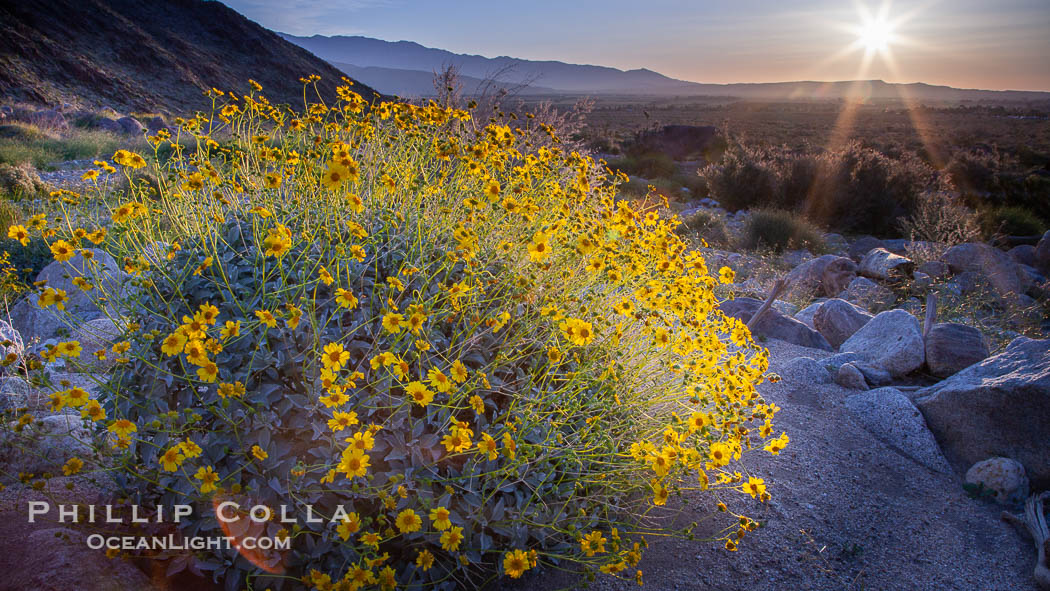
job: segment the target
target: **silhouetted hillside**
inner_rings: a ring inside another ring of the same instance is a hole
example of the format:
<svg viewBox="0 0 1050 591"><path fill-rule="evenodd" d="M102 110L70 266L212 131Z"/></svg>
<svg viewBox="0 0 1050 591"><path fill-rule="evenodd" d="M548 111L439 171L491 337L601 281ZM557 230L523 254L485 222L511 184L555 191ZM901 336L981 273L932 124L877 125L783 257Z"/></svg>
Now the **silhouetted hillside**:
<svg viewBox="0 0 1050 591"><path fill-rule="evenodd" d="M404 94L411 88L421 95L433 94L433 87L428 82L432 73L450 65L458 66L461 76L485 79L498 75L498 80L511 85L525 83L556 93L566 94L676 96L728 96L759 100L856 98L861 99L894 99L953 102L962 101L1047 101L1050 93L1021 91L998 91L963 89L919 83L901 84L874 80L829 82L809 81L765 83L709 84L677 80L647 69L623 70L609 67L571 64L557 61L534 61L503 56L492 58L476 55L458 54L408 41L393 42L358 36L321 36L299 37L281 33L284 38L339 66L345 71L358 73L364 82L373 84L382 91Z"/></svg>
<svg viewBox="0 0 1050 591"><path fill-rule="evenodd" d="M332 94L343 73L324 61L253 22L219 2L199 0L0 0L0 98L50 104L68 102L130 110L165 110L181 112L210 105L202 91L211 87L246 92L249 77L264 86L263 94L276 103L302 103L302 87L298 78L313 74L321 75L322 94ZM355 89L369 100L373 99L373 89L362 85Z"/></svg>

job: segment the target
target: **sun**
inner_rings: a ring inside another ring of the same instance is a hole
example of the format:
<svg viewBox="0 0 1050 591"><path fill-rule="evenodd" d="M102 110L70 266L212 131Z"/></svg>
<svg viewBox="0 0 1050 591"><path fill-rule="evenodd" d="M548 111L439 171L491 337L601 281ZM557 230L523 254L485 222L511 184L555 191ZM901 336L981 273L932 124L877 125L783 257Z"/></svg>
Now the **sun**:
<svg viewBox="0 0 1050 591"><path fill-rule="evenodd" d="M858 41L866 50L874 52L882 52L887 51L894 37L894 28L892 24L884 20L871 20L865 23L859 28L858 35Z"/></svg>

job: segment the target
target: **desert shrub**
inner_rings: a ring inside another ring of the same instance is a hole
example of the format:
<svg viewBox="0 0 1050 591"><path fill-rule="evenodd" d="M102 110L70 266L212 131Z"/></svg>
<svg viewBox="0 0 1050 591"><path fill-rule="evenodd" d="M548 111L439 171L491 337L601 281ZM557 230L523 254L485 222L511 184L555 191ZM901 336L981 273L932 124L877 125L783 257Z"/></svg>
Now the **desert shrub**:
<svg viewBox="0 0 1050 591"><path fill-rule="evenodd" d="M661 152L653 151L634 151L626 154L623 158L617 159L609 163L610 167L623 172L631 176L638 176L648 179L652 179L660 177L673 177L678 171L677 166L670 156Z"/></svg>
<svg viewBox="0 0 1050 591"><path fill-rule="evenodd" d="M41 180L40 176L31 166L23 164L15 165L0 163L0 193L8 195L33 196L49 191L49 186Z"/></svg>
<svg viewBox="0 0 1050 591"><path fill-rule="evenodd" d="M843 232L863 232L886 236L898 235L899 219L908 215L922 193L947 189L945 182L934 169L910 153L904 153L900 159L893 159L856 143L852 143L842 149L821 155L819 176L805 206L806 216L815 221Z"/></svg>
<svg viewBox="0 0 1050 591"><path fill-rule="evenodd" d="M633 210L591 159L557 149L529 147L506 125L477 123L465 110L387 102L364 113L362 99L344 86L338 106L309 105L307 114L288 113L256 101L222 107L211 132L233 138L221 149L210 148L198 120L180 121L185 151L163 165L123 151L114 156L125 173L150 168L159 180L159 196L147 196L133 183L129 194L63 195L53 203L68 223L30 226L33 243L46 243L63 258L92 243L113 255L132 279L121 294L105 293L98 266L89 265L90 297L109 297L123 336L105 354L117 365L95 407L56 385L55 407L78 407L95 426L95 449L129 498L144 505L196 502L198 511L176 525L183 535L262 536L291 541L288 551L210 550L191 557L194 567L225 581L227 589L279 587L297 579L322 590L341 580L383 587L477 588L501 574L516 578L540 564L618 574L637 564L646 533L687 535L645 517L672 494L696 489L769 497L760 478L744 478L736 460L761 446L776 454L787 436L773 437L772 408L756 393L768 360L743 325L716 312L712 277L699 254L688 252L668 221ZM219 524L212 507L223 501L286 508L297 522ZM730 548L758 523L732 513L720 538ZM72 344L44 351L44 362L63 355ZM93 221L85 214L100 209L107 215ZM307 506L322 522L305 521ZM57 296L44 290L44 306Z"/></svg>
<svg viewBox="0 0 1050 591"><path fill-rule="evenodd" d="M774 205L781 208L794 209L803 206L817 181L820 170L818 157L811 154L796 154L792 153L778 159L776 166L778 181L777 198Z"/></svg>
<svg viewBox="0 0 1050 591"><path fill-rule="evenodd" d="M752 208L771 204L778 192L778 181L775 169L761 150L733 143L723 155L722 160L717 164L711 164L702 169L700 173L710 190L711 196L729 211Z"/></svg>
<svg viewBox="0 0 1050 591"><path fill-rule="evenodd" d="M1001 175L1001 156L997 150L990 151L982 150L960 150L953 154L945 169L955 187L960 191L971 206L976 206L985 202L986 198L990 195L1002 192Z"/></svg>
<svg viewBox="0 0 1050 591"><path fill-rule="evenodd" d="M1041 170L1025 176L1021 184L1021 188L1023 192L1023 198L1017 200L1017 204L1030 210L1037 211L1046 211L1047 203L1050 202L1050 169L1046 170Z"/></svg>
<svg viewBox="0 0 1050 591"><path fill-rule="evenodd" d="M1003 206L985 210L981 217L981 223L986 235L991 236L997 234L1011 236L1030 236L1043 234L1048 227L1046 221L1027 208L1019 206Z"/></svg>
<svg viewBox="0 0 1050 591"><path fill-rule="evenodd" d="M760 209L751 212L745 223L741 238L741 246L752 250L769 248L776 252L797 249L805 249L816 253L825 250L823 235L820 229L799 214L784 210Z"/></svg>
<svg viewBox="0 0 1050 591"><path fill-rule="evenodd" d="M942 192L929 192L919 196L911 213L908 217L901 220L901 233L914 241L923 241L937 244L944 248L963 243L980 240L980 225L978 215L959 201L953 194Z"/></svg>
<svg viewBox="0 0 1050 591"><path fill-rule="evenodd" d="M706 210L699 210L682 219L682 224L675 230L678 234L684 237L703 240L713 246L726 246L731 242L728 228L723 217Z"/></svg>
<svg viewBox="0 0 1050 591"><path fill-rule="evenodd" d="M679 174L671 178L672 180L688 191L682 191L684 198L698 199L709 196L710 190L705 180L695 173L693 174Z"/></svg>

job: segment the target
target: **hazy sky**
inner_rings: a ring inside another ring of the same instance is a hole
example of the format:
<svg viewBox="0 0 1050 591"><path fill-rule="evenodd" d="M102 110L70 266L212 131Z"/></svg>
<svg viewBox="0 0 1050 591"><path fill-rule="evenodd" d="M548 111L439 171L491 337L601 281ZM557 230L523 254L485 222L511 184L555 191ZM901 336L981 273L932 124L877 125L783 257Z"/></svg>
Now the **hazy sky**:
<svg viewBox="0 0 1050 591"><path fill-rule="evenodd" d="M388 40L407 40L460 53L596 64L628 69L644 67L684 80L715 83L877 78L892 82L924 82L968 88L1050 90L1050 0L934 0L903 2L836 0L732 0L704 1L646 0L536 0L505 2L490 0L224 0L226 4L269 29L300 35L361 35ZM886 50L874 53L866 72L861 72L864 50L855 46L863 11L875 16L885 9L883 22L895 23Z"/></svg>

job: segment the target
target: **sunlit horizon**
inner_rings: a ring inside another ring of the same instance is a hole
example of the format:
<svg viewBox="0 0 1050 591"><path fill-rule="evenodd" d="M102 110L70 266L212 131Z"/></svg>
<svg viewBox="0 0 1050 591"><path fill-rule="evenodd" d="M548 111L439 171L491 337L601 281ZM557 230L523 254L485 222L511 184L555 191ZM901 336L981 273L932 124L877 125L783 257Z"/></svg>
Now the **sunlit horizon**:
<svg viewBox="0 0 1050 591"><path fill-rule="evenodd" d="M642 6L625 0L567 3L536 0L526 9L473 0L465 0L452 7L413 0L354 0L337 4L320 0L224 0L226 4L269 29L295 35L357 35L390 41L409 41L455 53L606 66L626 70L645 68L681 80L712 84L872 80L906 84L915 82L966 89L1050 91L1050 7L1038 0L1006 0L993 6L977 0L897 2L874 0L816 0L788 4L762 0L742 0L733 4L702 2L685 6L669 0L655 0ZM858 58L869 60L861 77Z"/></svg>

